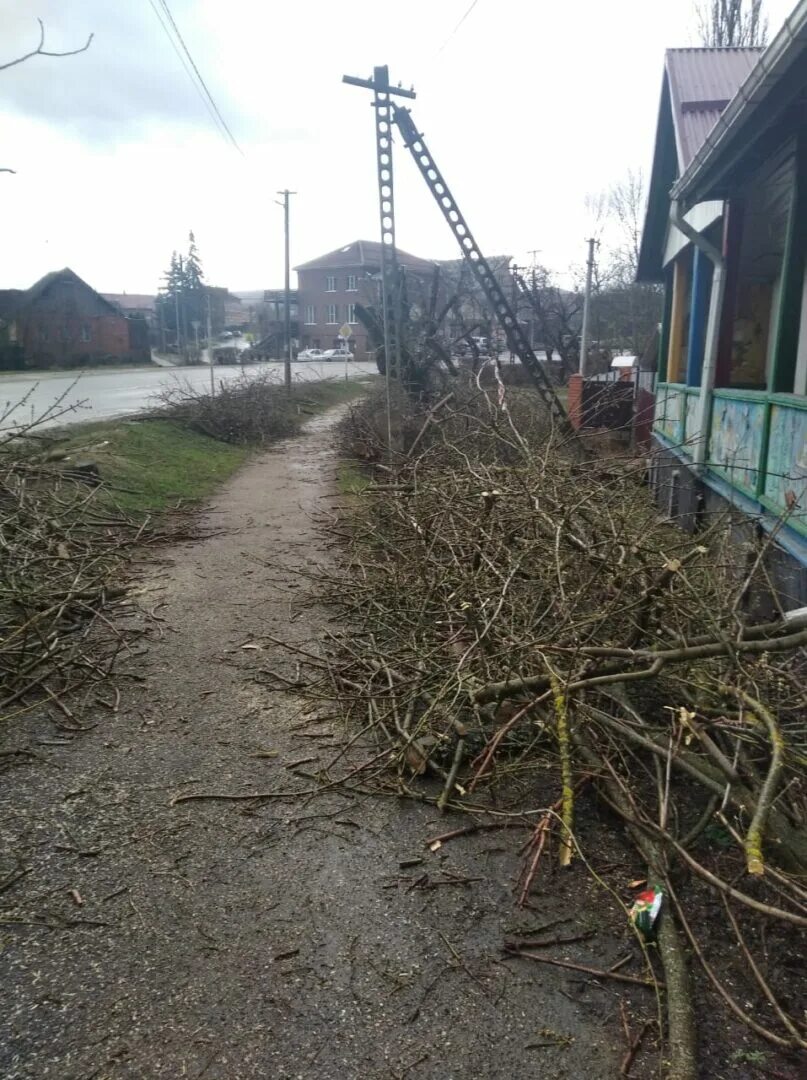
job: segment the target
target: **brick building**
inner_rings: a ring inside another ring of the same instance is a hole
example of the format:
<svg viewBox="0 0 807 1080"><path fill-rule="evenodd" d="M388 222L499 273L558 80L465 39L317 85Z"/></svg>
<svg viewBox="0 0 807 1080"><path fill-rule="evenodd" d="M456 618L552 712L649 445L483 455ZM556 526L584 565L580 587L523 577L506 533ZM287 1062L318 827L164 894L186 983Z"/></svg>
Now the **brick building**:
<svg viewBox="0 0 807 1080"><path fill-rule="evenodd" d="M334 348L342 344L337 332L345 323L355 329L349 345L357 360L365 360L374 358L368 344L366 329L359 324L355 310L356 305L379 307L379 278L381 267L381 243L359 240L294 268L298 275L298 307L300 326L300 348ZM435 264L397 249L398 264L421 277L431 277Z"/></svg>
<svg viewBox="0 0 807 1080"><path fill-rule="evenodd" d="M21 369L58 367L66 368L107 363L134 362L149 362L148 328L144 318L127 318L119 308L94 290L69 268L47 274L28 290L0 290L0 367Z"/></svg>

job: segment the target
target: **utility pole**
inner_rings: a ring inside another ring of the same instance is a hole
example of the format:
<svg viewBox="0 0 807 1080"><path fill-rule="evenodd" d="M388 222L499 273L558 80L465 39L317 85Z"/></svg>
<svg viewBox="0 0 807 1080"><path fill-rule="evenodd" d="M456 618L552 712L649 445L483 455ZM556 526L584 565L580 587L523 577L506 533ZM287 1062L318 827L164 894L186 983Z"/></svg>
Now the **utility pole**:
<svg viewBox="0 0 807 1080"><path fill-rule="evenodd" d="M284 296L284 336L285 344L284 367L284 381L286 390L290 392L292 383L291 374L292 349L291 336L290 293L290 245L289 222L289 197L297 192L286 190L276 192L283 196L283 201L276 203L284 208L284 239L285 261Z"/></svg>
<svg viewBox="0 0 807 1080"><path fill-rule="evenodd" d="M395 322L396 377L401 380L401 333L400 318L395 319L395 314L401 310L398 302L393 305L393 298L400 295L400 281L398 276L395 237L395 223L392 142L393 107L392 96L415 99L417 95L413 89L406 90L399 84L396 88L390 85L388 66L375 66L371 80L346 75L342 77L344 83L373 91L373 108L375 112L376 152L381 240L381 280L382 320L384 344L388 452L392 456L391 392L392 344L391 323Z"/></svg>
<svg viewBox="0 0 807 1080"><path fill-rule="evenodd" d="M534 300L536 292L536 282L537 256L542 249L532 249L528 252L531 256L531 289ZM533 309L530 325L530 344L534 352L535 346L535 313ZM544 352L545 352L548 373L549 369L549 365L553 359L552 354L553 350L545 344Z"/></svg>
<svg viewBox="0 0 807 1080"><path fill-rule="evenodd" d="M210 384L211 398L215 397L214 358L212 339L211 299L211 295L208 286L207 295L207 337L208 357L210 369Z"/></svg>
<svg viewBox="0 0 807 1080"><path fill-rule="evenodd" d="M589 329L590 303L594 263L594 249L597 242L595 238L588 238L588 251L586 285L584 298L583 319L580 344L579 375L585 376L586 370Z"/></svg>
<svg viewBox="0 0 807 1080"><path fill-rule="evenodd" d="M516 262L511 268L511 305L517 320L519 317L519 297L518 280L517 276L520 268ZM509 359L509 363L513 364L515 360L515 355L512 346L512 342L508 341Z"/></svg>
<svg viewBox="0 0 807 1080"><path fill-rule="evenodd" d="M179 288L177 287L175 291L175 308L176 330L176 344L178 357L181 353L180 344L180 316L179 293Z"/></svg>

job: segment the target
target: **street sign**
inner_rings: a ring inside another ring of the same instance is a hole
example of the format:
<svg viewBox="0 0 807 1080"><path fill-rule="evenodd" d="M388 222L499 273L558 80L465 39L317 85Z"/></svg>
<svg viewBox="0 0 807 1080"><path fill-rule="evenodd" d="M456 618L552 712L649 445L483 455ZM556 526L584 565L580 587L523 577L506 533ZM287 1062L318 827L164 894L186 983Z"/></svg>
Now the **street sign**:
<svg viewBox="0 0 807 1080"><path fill-rule="evenodd" d="M349 340L352 335L352 327L346 323L341 326L337 334L346 341Z"/></svg>

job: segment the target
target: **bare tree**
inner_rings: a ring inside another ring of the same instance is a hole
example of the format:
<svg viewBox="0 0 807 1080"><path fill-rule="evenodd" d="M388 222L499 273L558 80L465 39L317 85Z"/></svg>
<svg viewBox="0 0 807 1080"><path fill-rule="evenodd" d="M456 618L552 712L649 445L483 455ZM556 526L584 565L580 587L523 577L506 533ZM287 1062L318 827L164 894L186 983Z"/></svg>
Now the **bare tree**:
<svg viewBox="0 0 807 1080"><path fill-rule="evenodd" d="M607 210L618 231L613 256L619 267L624 283L634 283L637 274L642 231L646 200L646 187L642 171L630 169L622 181L612 186L607 194Z"/></svg>
<svg viewBox="0 0 807 1080"><path fill-rule="evenodd" d="M768 22L762 11L763 0L705 0L696 5L696 9L702 45L713 47L726 46L733 47L749 47L766 45L768 36Z"/></svg>
<svg viewBox="0 0 807 1080"><path fill-rule="evenodd" d="M598 196L588 198L587 205L600 207L599 232L601 239L601 254L597 261L592 315L595 338L607 349L641 354L654 332L661 314L661 292L656 286L636 283L646 202L646 185L642 170L629 170L623 179Z"/></svg>

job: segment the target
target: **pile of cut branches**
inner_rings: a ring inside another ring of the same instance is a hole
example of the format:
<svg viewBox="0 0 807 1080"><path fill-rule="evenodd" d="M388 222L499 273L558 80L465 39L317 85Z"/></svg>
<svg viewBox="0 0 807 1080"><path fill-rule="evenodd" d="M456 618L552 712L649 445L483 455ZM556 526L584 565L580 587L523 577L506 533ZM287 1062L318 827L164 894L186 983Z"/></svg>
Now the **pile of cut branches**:
<svg viewBox="0 0 807 1080"><path fill-rule="evenodd" d="M588 777L647 861L647 877L665 897L659 942L669 995L668 1036L674 1076L695 1076L693 1018L682 958L682 934L725 1005L760 1036L779 1047L807 1049L807 1026L763 956L777 932L782 947L792 951L807 925L807 789L807 695L804 678L807 618L782 612L756 623L749 614L749 596L765 573L764 549L740 552L728 542L729 521L719 516L694 537L670 525L654 505L636 461L567 448L540 420L530 391L483 388L478 380L402 424L410 443L361 495L362 503L348 518L344 566L326 581L327 597L347 628L312 683L312 692L336 698L352 723L376 735L400 792L434 799L441 809L473 809L539 758L552 760L558 803L540 819L518 896L525 901L540 858L554 846L561 866L576 858L575 790ZM708 944L686 908L693 889L722 911L731 949L742 952L741 989L726 986L715 972ZM373 427L372 405L356 409L348 439L366 446ZM522 808L531 812L529 785L522 785Z"/></svg>
<svg viewBox="0 0 807 1080"><path fill-rule="evenodd" d="M60 712L60 724L73 729L81 725L74 711L77 692L91 692L107 679L115 659L125 644L125 637L107 618L107 609L124 595L120 577L131 545L139 539L148 521L135 521L121 512L93 474L74 469L51 449L51 439L40 430L42 419L0 430L0 720L8 721L42 701Z"/></svg>
<svg viewBox="0 0 807 1080"><path fill-rule="evenodd" d="M159 415L179 422L191 430L224 442L241 445L260 445L295 434L299 427L299 403L297 395L291 396L284 393L282 384L274 373L241 373L237 379L219 382L214 394L204 387L197 387L186 380L179 379L165 387L158 396Z"/></svg>

